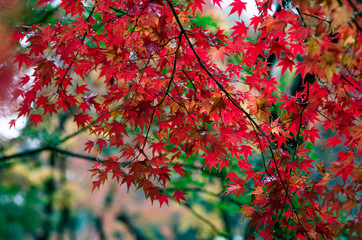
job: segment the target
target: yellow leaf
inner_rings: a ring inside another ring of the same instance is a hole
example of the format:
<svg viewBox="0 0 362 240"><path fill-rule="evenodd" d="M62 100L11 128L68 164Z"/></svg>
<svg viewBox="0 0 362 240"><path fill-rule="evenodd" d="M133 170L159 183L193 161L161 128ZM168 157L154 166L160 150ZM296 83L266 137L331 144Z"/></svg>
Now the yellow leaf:
<svg viewBox="0 0 362 240"><path fill-rule="evenodd" d="M333 74L337 74L337 66L335 57L333 56L331 52L326 52L323 56L324 61L321 62L321 69L323 69L325 73L327 79L329 83L332 82L333 76Z"/></svg>
<svg viewBox="0 0 362 240"><path fill-rule="evenodd" d="M352 9L348 8L344 3L342 6L340 6L335 10L333 15L334 15L333 23L336 27L341 25L348 24L349 20L353 18L353 13Z"/></svg>
<svg viewBox="0 0 362 240"><path fill-rule="evenodd" d="M311 57L316 56L314 55L319 55L320 53L320 43L317 42L314 38L310 37L308 40L307 45L310 58Z"/></svg>
<svg viewBox="0 0 362 240"><path fill-rule="evenodd" d="M253 207L247 205L243 205L241 209L237 212L239 212L243 213L243 217L242 222L248 217L250 217L253 213L255 211Z"/></svg>
<svg viewBox="0 0 362 240"><path fill-rule="evenodd" d="M353 139L356 140L361 139L362 141L362 122L358 122L360 123L358 125L354 127L349 130L352 134Z"/></svg>

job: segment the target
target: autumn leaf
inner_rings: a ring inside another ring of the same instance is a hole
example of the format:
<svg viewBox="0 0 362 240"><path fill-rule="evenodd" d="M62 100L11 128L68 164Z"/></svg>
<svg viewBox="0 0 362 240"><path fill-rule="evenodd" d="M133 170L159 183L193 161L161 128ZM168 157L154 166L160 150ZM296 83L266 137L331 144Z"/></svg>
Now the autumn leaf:
<svg viewBox="0 0 362 240"><path fill-rule="evenodd" d="M212 58L213 61L215 61L220 58L224 63L224 58L229 55L226 48L225 47L221 47L217 48L218 47L212 47L210 50L209 54Z"/></svg>
<svg viewBox="0 0 362 240"><path fill-rule="evenodd" d="M76 89L75 91L78 95L83 94L87 91L92 91L87 88L87 85L80 85L80 87L77 83Z"/></svg>
<svg viewBox="0 0 362 240"><path fill-rule="evenodd" d="M38 114L34 114L30 115L30 122L33 122L35 126L36 127L38 123L39 122L43 122L42 117L42 115Z"/></svg>
<svg viewBox="0 0 362 240"><path fill-rule="evenodd" d="M312 143L314 146L315 138L320 138L319 135L320 130L319 130L315 127L313 127L309 129L304 129L302 133L306 138L307 141L309 139Z"/></svg>
<svg viewBox="0 0 362 240"><path fill-rule="evenodd" d="M185 193L180 190L178 190L173 194L173 198L175 198L180 205L180 201L183 200L187 202L186 198L184 197Z"/></svg>
<svg viewBox="0 0 362 240"><path fill-rule="evenodd" d="M248 28L246 27L244 22L242 20L241 22L235 21L236 25L230 29L234 30L233 31L231 35L232 36L236 36L247 35L247 32Z"/></svg>
<svg viewBox="0 0 362 240"><path fill-rule="evenodd" d="M222 8L220 3L224 1L222 0L212 0L214 5L220 6L218 7L221 8Z"/></svg>
<svg viewBox="0 0 362 240"><path fill-rule="evenodd" d="M84 151L88 150L89 153L92 149L94 145L94 142L90 140L88 140L85 144L86 148L85 146Z"/></svg>
<svg viewBox="0 0 362 240"><path fill-rule="evenodd" d="M157 199L158 199L160 204L160 209L165 202L168 206L168 202L169 196L160 194Z"/></svg>
<svg viewBox="0 0 362 240"><path fill-rule="evenodd" d="M248 217L250 217L253 213L255 211L253 207L246 205L242 205L242 208L237 212L239 212L243 213L243 217L242 222L244 222L244 220Z"/></svg>
<svg viewBox="0 0 362 240"><path fill-rule="evenodd" d="M13 119L9 122L10 128L9 126L10 130L13 126L15 128L16 121L17 120Z"/></svg>
<svg viewBox="0 0 362 240"><path fill-rule="evenodd" d="M232 14L237 12L240 19L241 14L243 10L246 10L246 5L247 3L240 0L236 0L232 2L229 6L231 7L231 12L230 10L229 17Z"/></svg>
<svg viewBox="0 0 362 240"><path fill-rule="evenodd" d="M92 119L88 114L80 113L81 114L74 115L74 122L76 122L79 129L80 125L81 126L85 129L86 128L86 124L90 123L91 119Z"/></svg>
<svg viewBox="0 0 362 240"><path fill-rule="evenodd" d="M244 186L237 183L231 183L226 185L228 185L228 186L226 190L225 189L225 194L227 195L231 194L235 194L235 198L236 198L241 194L243 194L246 189Z"/></svg>
<svg viewBox="0 0 362 240"><path fill-rule="evenodd" d="M294 61L291 59L287 57L283 57L285 58L281 58L281 60L278 64L277 67L280 66L282 66L282 73L283 75L288 68L291 73L293 71Z"/></svg>
<svg viewBox="0 0 362 240"><path fill-rule="evenodd" d="M326 139L328 142L325 146L325 148L329 146L332 146L332 149L336 147L336 145L341 144L341 140L337 137L339 136L334 135L332 138Z"/></svg>
<svg viewBox="0 0 362 240"><path fill-rule="evenodd" d="M184 177L184 173L187 173L187 171L183 169L183 166L186 164L182 164L176 163L175 164L173 167L174 170L183 177Z"/></svg>

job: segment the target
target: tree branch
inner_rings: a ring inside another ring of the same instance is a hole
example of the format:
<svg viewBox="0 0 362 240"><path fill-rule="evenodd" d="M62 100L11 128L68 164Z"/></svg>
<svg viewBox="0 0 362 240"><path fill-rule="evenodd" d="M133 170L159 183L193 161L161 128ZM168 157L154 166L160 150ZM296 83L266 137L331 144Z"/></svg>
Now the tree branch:
<svg viewBox="0 0 362 240"><path fill-rule="evenodd" d="M0 162L5 162L12 159L17 158L19 158L29 156L46 151L50 151L59 153L65 155L74 157L87 160L93 162L105 162L102 160L92 156L80 154L72 152L62 149L55 147L50 146L46 146L44 147L38 148L36 149L28 150L18 153L11 155L4 156L0 157Z"/></svg>
<svg viewBox="0 0 362 240"><path fill-rule="evenodd" d="M223 194L219 194L209 191L208 191L204 189L199 187L194 187L196 188L183 188L183 191L188 192L198 192L203 193L210 196L224 200L229 202L239 207L243 204L232 198L225 196L221 195ZM167 188L164 190L174 191L179 190L176 188Z"/></svg>
<svg viewBox="0 0 362 240"><path fill-rule="evenodd" d="M275 159L274 153L271 147L271 141L265 133L244 108L240 106L232 96L224 87L212 74L206 67L197 53L188 36L177 14L173 5L170 0L166 0L174 16L182 34L184 35L190 47L201 67L207 74L215 83L225 94L234 106L241 110L249 120L265 138L267 140L272 157L274 163L276 167L277 174L280 180L282 186L287 196L290 203L291 203L292 209L297 219L299 224L301 225L305 232L308 239L311 239L308 234L304 227L301 223L299 218L297 209L291 201L291 197L288 192L288 189L283 180L278 167L277 163Z"/></svg>

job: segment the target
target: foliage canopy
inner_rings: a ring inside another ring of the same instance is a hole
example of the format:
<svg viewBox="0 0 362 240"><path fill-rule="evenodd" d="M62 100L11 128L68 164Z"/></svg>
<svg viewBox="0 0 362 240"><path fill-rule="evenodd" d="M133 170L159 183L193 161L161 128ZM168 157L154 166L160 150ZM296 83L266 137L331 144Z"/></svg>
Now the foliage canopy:
<svg viewBox="0 0 362 240"><path fill-rule="evenodd" d="M255 0L260 14L253 17L249 26L239 19L230 30L201 26L195 19L203 10L207 1L135 0L120 1L106 0L91 1L73 0L62 0L60 6L65 13L60 21L49 25L22 26L12 33L16 42L26 41L29 45L15 55L15 61L23 72L17 89L13 93L13 100L20 102L18 117L27 116L36 127L44 118L68 110L74 117L74 123L94 138L86 142L84 150L98 157L107 148L116 148L118 153L96 162L91 170L94 178L94 188L99 188L108 178L114 178L122 184L144 190L146 198L164 205L172 198L180 203L188 200L183 189L176 189L171 193L164 190L173 183L175 174L184 177L193 172L188 166L198 166L210 172L223 172L228 183L224 194L251 195L250 204L241 206L240 210L256 230L250 237L293 239L332 239L345 232L353 239L361 235L362 217L361 213L362 169L361 85L362 53L361 49L362 35L361 4L351 0L292 0ZM336 152L334 159L319 159L313 152L314 146L323 146ZM232 14L243 15L247 10L245 1L235 0L230 5ZM291 91L282 84L286 78L292 78L296 83ZM37 6L44 8L53 1L39 0ZM102 85L105 89L96 93L94 84ZM215 6L221 7L222 0L212 0ZM91 74L99 74L96 82L91 80ZM254 40L249 35L254 30L257 36Z"/></svg>

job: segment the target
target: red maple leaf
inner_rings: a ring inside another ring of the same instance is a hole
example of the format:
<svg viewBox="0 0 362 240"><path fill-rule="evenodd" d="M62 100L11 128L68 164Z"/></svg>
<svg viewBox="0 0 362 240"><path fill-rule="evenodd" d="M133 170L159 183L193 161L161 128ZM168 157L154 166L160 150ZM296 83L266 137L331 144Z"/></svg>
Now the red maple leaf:
<svg viewBox="0 0 362 240"><path fill-rule="evenodd" d="M216 61L219 57L224 63L224 59L225 55L229 55L229 54L226 48L224 47L212 47L210 50L209 54L212 58L213 61Z"/></svg>
<svg viewBox="0 0 362 240"><path fill-rule="evenodd" d="M235 0L228 6L232 7L231 12L230 11L229 16L234 13L237 12L240 19L241 14L243 10L246 10L246 4L248 3L244 2L243 2L239 0Z"/></svg>
<svg viewBox="0 0 362 240"><path fill-rule="evenodd" d="M288 53L289 53L286 48L287 43L285 41L281 40L275 41L277 40L273 41L272 41L270 46L270 50L268 54L268 56L272 55L274 53L278 60L280 59L281 52Z"/></svg>
<svg viewBox="0 0 362 240"><path fill-rule="evenodd" d="M13 119L9 122L10 127L8 128L12 129L10 128L15 127L16 121L17 120Z"/></svg>
<svg viewBox="0 0 362 240"><path fill-rule="evenodd" d="M160 155L162 152L162 151L166 151L165 144L162 142L152 142L151 144L152 152L154 155L157 151Z"/></svg>
<svg viewBox="0 0 362 240"><path fill-rule="evenodd" d="M191 4L192 12L195 13L198 8L202 13L203 7L201 6L206 4L204 0L195 0L191 2L192 6Z"/></svg>
<svg viewBox="0 0 362 240"><path fill-rule="evenodd" d="M214 5L218 5L221 9L221 7L220 3L224 1L222 0L212 0Z"/></svg>
<svg viewBox="0 0 362 240"><path fill-rule="evenodd" d="M33 122L35 126L36 127L39 121L42 122L43 122L42 117L42 115L38 114L34 114L30 115L30 122Z"/></svg>
<svg viewBox="0 0 362 240"><path fill-rule="evenodd" d="M315 138L320 138L319 135L320 130L318 130L314 125L313 127L308 130L309 129L304 129L302 135L304 135L307 141L309 139L312 143L314 146Z"/></svg>
<svg viewBox="0 0 362 240"><path fill-rule="evenodd" d="M184 201L188 202L184 196L186 193L182 192L181 190L177 190L173 195L173 199L174 197L180 205L180 200L184 200Z"/></svg>
<svg viewBox="0 0 362 240"><path fill-rule="evenodd" d="M239 21L235 21L236 25L230 29L233 29L233 31L231 35L232 36L237 36L246 35L247 33L248 28L245 25L244 21L238 22Z"/></svg>
<svg viewBox="0 0 362 240"><path fill-rule="evenodd" d="M337 135L334 135L332 138L326 139L328 142L325 146L325 148L329 146L332 146L332 149L335 148L336 145L341 144L341 140L339 139Z"/></svg>
<svg viewBox="0 0 362 240"><path fill-rule="evenodd" d="M94 145L94 142L90 140L88 140L85 144L86 148L85 146L84 151L88 150L89 153L92 149Z"/></svg>
<svg viewBox="0 0 362 240"><path fill-rule="evenodd" d="M288 69L289 69L291 73L292 72L294 64L294 61L288 57L283 57L279 63L278 63L277 67L280 66L282 66L282 74L284 74L284 72Z"/></svg>
<svg viewBox="0 0 362 240"><path fill-rule="evenodd" d="M235 198L236 198L241 194L243 194L246 189L244 185L245 183L245 182L241 185L238 183L230 183L226 185L230 186L225 190L225 193L226 195L235 194Z"/></svg>
<svg viewBox="0 0 362 240"><path fill-rule="evenodd" d="M90 123L91 119L92 119L88 114L80 113L81 114L74 115L74 122L76 122L79 129L80 125L81 126L85 129L86 128L86 124Z"/></svg>
<svg viewBox="0 0 362 240"><path fill-rule="evenodd" d="M84 92L86 91L92 91L88 89L87 86L88 85L80 85L80 87L77 83L76 88L75 92L78 94L78 95L86 93Z"/></svg>
<svg viewBox="0 0 362 240"><path fill-rule="evenodd" d="M165 202L168 206L168 202L169 196L161 194L160 194L157 199L158 201L159 199L160 207L160 209Z"/></svg>
<svg viewBox="0 0 362 240"><path fill-rule="evenodd" d="M107 147L107 141L104 139L99 138L99 140L98 138L96 143L99 147L99 149L101 152L104 146Z"/></svg>
<svg viewBox="0 0 362 240"><path fill-rule="evenodd" d="M184 173L188 173L187 171L183 169L183 166L186 164L182 164L176 163L175 164L173 167L174 170L179 174L184 177Z"/></svg>
<svg viewBox="0 0 362 240"><path fill-rule="evenodd" d="M250 23L249 27L253 25L254 25L254 31L256 32L258 27L262 21L263 21L261 17L257 16L252 16L254 17L250 18Z"/></svg>

